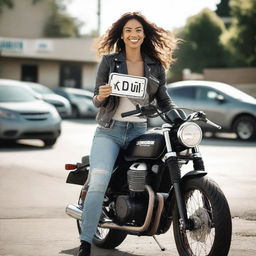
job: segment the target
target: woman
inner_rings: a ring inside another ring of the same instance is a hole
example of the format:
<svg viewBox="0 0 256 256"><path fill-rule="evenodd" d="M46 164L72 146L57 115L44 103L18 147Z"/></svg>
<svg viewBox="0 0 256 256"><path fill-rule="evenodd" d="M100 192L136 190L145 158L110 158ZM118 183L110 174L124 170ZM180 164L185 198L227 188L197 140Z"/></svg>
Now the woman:
<svg viewBox="0 0 256 256"><path fill-rule="evenodd" d="M135 104L146 105L156 99L159 108L165 111L174 107L174 104L166 92L166 87L165 68L169 68L172 58L173 51L175 47L175 41L170 33L150 22L143 16L139 12L125 13L121 18L117 20L101 39L98 50L101 55L108 53L108 55L104 55L100 64L97 75L96 82L95 95L93 99L94 105L100 109L96 119L99 125L96 130L90 154L90 181L83 209L82 220L81 245L79 251L78 256L90 256L92 240L99 222L104 195L108 185L116 159L118 155L120 148L125 148L131 140L145 132L147 128L146 118L133 116L124 118L121 117L121 113L136 109ZM119 97L111 95L112 91L112 87L108 84L109 75L114 72L137 76L146 77L148 80L146 97L142 99L130 99L127 97Z"/></svg>

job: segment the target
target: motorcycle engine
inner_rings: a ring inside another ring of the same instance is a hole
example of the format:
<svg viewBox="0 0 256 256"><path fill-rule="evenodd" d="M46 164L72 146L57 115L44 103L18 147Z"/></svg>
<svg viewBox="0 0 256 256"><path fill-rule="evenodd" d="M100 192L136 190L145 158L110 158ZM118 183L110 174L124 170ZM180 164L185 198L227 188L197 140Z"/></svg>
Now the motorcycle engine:
<svg viewBox="0 0 256 256"><path fill-rule="evenodd" d="M125 224L126 223L132 223L140 226L144 223L147 211L148 205L148 196L144 193L140 195L136 195L132 197L129 195L122 195L118 196L115 205L115 209L117 220L117 222L121 225Z"/></svg>
<svg viewBox="0 0 256 256"><path fill-rule="evenodd" d="M117 217L117 222L121 224L128 223L134 223L137 225L143 225L146 216L148 205L148 196L145 190L146 181L147 173L147 165L144 163L133 163L130 167L127 173L128 187L129 185L130 195L122 195L118 196L115 205L115 210Z"/></svg>

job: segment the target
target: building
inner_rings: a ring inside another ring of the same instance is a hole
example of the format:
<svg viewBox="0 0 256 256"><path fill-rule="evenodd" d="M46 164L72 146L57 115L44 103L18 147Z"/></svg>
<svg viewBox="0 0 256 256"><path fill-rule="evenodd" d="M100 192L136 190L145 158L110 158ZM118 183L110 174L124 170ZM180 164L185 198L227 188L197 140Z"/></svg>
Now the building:
<svg viewBox="0 0 256 256"><path fill-rule="evenodd" d="M4 78L28 81L32 81L40 83L52 88L60 86L82 88L93 90L95 82L95 78L98 62L95 49L93 47L95 38L88 37L86 38L66 38L62 39L52 38L44 38L43 33L45 25L51 14L51 0L38 1L26 0L13 0L14 8L5 8L0 16L0 78Z"/></svg>
<svg viewBox="0 0 256 256"><path fill-rule="evenodd" d="M26 81L31 81L40 83L46 85L51 88L54 88L59 86L92 89L94 88L96 71L97 70L98 62L95 51L92 49L94 40L93 38L77 39L49 39L39 38L35 39L21 38L6 38L0 37L0 78L5 78Z"/></svg>

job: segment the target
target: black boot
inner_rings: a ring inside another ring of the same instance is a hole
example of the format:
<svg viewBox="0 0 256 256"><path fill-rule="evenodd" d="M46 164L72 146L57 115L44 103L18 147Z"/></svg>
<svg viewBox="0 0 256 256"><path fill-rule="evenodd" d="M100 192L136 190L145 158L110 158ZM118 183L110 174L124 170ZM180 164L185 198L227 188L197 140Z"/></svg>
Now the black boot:
<svg viewBox="0 0 256 256"><path fill-rule="evenodd" d="M79 256L90 256L91 254L91 244L85 241L81 241L81 243L78 254L76 255Z"/></svg>

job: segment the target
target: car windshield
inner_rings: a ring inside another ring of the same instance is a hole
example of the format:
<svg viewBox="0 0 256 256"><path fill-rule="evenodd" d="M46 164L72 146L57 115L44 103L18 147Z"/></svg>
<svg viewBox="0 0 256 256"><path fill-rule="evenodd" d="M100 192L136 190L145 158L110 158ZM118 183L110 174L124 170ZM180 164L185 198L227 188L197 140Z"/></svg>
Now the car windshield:
<svg viewBox="0 0 256 256"><path fill-rule="evenodd" d="M221 91L232 97L237 98L235 99L246 100L252 101L250 100L254 99L253 97L239 90L234 87L224 84L221 84L221 86L217 88Z"/></svg>
<svg viewBox="0 0 256 256"><path fill-rule="evenodd" d="M31 92L27 88L18 86L13 86L3 85L5 86L0 86L0 102L25 102L32 101L36 100L36 99Z"/></svg>

